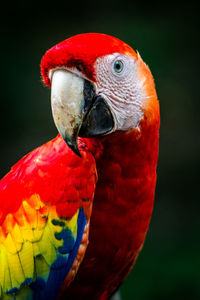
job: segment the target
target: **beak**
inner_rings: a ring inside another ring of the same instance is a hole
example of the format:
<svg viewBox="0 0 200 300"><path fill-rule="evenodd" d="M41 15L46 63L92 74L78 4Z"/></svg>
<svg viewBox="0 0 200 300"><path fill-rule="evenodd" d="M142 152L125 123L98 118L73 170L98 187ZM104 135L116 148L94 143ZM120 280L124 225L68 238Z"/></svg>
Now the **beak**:
<svg viewBox="0 0 200 300"><path fill-rule="evenodd" d="M76 154L81 157L77 142L78 136L88 137L105 134L112 130L114 126L113 118L109 107L102 97L96 97L94 88L91 82L84 79L69 71L63 70L55 70L52 75L51 86L51 103L53 116L55 124L59 132L67 144L72 150Z"/></svg>

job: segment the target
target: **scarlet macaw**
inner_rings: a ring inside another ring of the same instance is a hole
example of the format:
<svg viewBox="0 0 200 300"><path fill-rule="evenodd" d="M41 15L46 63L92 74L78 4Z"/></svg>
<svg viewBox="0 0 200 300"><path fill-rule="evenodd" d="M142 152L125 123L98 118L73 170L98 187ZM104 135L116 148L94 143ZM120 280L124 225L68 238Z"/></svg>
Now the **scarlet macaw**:
<svg viewBox="0 0 200 300"><path fill-rule="evenodd" d="M44 83L51 88L51 101L54 120L60 134L52 140L23 157L0 182L0 299L6 299L108 299L116 290L132 268L143 245L152 212L155 191L159 130L159 107L153 78L149 69L138 54L129 46L116 38L102 34L89 33L77 35L58 44L46 52L41 62L41 71Z"/></svg>

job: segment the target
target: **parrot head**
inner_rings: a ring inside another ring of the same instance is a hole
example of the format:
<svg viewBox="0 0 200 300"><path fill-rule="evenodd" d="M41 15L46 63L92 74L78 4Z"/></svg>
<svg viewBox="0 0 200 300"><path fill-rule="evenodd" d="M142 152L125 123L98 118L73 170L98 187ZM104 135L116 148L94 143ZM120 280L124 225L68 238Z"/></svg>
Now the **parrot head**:
<svg viewBox="0 0 200 300"><path fill-rule="evenodd" d="M77 141L78 136L85 137L90 137L107 135L117 131L121 131L140 130L140 123L145 119L151 122L159 115L158 103L153 78L149 69L138 54L129 46L118 39L108 35L95 33L88 33L74 36L56 45L47 51L43 57L41 63L41 73L45 84L51 87L51 103L53 116L55 124L59 132L68 145L76 154L80 156Z"/></svg>

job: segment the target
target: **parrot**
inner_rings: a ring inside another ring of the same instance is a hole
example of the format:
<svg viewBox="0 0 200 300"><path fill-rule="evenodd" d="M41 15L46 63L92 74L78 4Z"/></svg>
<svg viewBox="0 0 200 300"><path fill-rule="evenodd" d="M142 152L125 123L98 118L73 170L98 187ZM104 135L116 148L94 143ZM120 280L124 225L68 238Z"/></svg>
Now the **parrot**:
<svg viewBox="0 0 200 300"><path fill-rule="evenodd" d="M83 33L68 38L46 51L41 61L41 75L43 82L51 91L51 104L53 119L59 135L21 158L0 181L0 300L14 300L37 299L41 300L66 299L96 299L103 300L110 299L130 272L143 246L151 218L154 201L156 185L160 119L159 104L153 77L149 68L143 61L138 52L133 50L129 45L110 35L98 33Z"/></svg>

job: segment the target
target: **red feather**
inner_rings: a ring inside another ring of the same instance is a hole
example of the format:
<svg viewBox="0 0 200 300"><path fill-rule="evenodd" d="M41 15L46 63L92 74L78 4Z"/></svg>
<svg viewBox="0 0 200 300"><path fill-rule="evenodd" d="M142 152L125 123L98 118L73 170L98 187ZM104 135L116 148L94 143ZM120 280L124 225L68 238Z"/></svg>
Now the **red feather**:
<svg viewBox="0 0 200 300"><path fill-rule="evenodd" d="M77 276L66 291L64 283L61 293L62 297L78 299L107 299L117 288L130 271L143 245L152 212L156 181L156 170L158 154L159 126L159 107L153 78L149 69L139 56L128 45L117 39L106 35L96 34L85 34L70 38L50 49L44 56L41 63L41 68L44 82L50 86L48 75L50 69L57 67L76 67L81 65L83 73L92 81L96 80L95 76L94 63L97 57L117 52L130 55L137 60L138 69L137 70L139 79L144 83L144 91L148 96L148 100L143 108L144 116L138 129L127 132L117 132L102 138L96 138L95 141L101 142L102 154L96 158L98 178L95 194L90 233L90 241L85 258L79 269Z"/></svg>
<svg viewBox="0 0 200 300"><path fill-rule="evenodd" d="M63 287L63 298L70 299L108 299L110 295L114 292L129 273L143 245L152 212L154 198L156 179L156 169L158 154L158 138L159 120L158 115L149 125L145 118L141 123L141 131L134 130L128 133L120 132L115 133L101 140L104 151L102 155L97 161L97 168L98 178L93 206L93 210L91 220L89 244L85 257L74 280L65 292Z"/></svg>
<svg viewBox="0 0 200 300"><path fill-rule="evenodd" d="M79 269L78 274L67 290L68 280L63 285L59 296L64 299L108 299L117 288L130 271L143 245L152 212L156 180L156 169L158 154L159 108L152 75L139 56L129 46L117 39L106 35L94 34L87 34L73 37L55 46L45 53L41 63L41 69L44 82L50 86L49 75L49 70L58 67L82 67L82 71L91 82L96 80L95 76L94 63L97 57L117 52L130 54L137 60L138 76L144 82L144 89L148 99L143 110L144 116L138 128L128 132L116 132L106 136L90 139L80 139L79 146L83 158L79 158L69 150L60 137L37 149L22 159L2 181L1 192L1 206L0 217L2 223L8 213L14 213L19 207L23 197L29 197L33 192L39 193L42 200L56 205L57 212L62 216L71 217L79 205L83 207L86 214L90 218L91 208L86 199L93 197L97 169L98 181L96 187L93 211L91 219L90 241L85 258ZM77 191L82 194L78 201L75 196ZM69 190L65 187L67 181L72 183ZM8 199L5 204L4 199Z"/></svg>
<svg viewBox="0 0 200 300"><path fill-rule="evenodd" d="M116 52L124 53L129 52L135 57L137 57L137 55L132 48L117 38L111 37L105 34L87 33L89 34L80 34L72 37L58 44L47 51L43 58L41 62L41 71L44 81L46 85L50 86L50 81L48 75L49 70L59 67L65 66L69 68L81 66L83 72L90 80L95 81L95 77L94 64L95 60L99 57Z"/></svg>
<svg viewBox="0 0 200 300"><path fill-rule="evenodd" d="M4 223L5 217L9 214L14 214L19 208L23 200L29 198L34 194L39 194L42 202L51 205L56 205L56 209L59 216L67 218L71 218L75 213L79 207L84 207L86 216L89 217L91 212L90 207L91 201L93 197L96 181L96 166L94 158L83 140L80 143L80 149L82 154L82 158L80 158L71 151L61 137L59 135L57 138L38 148L21 159L1 181L0 188L0 225ZM82 199L89 199L90 201L86 202L82 201ZM88 140L88 146L90 143Z"/></svg>

